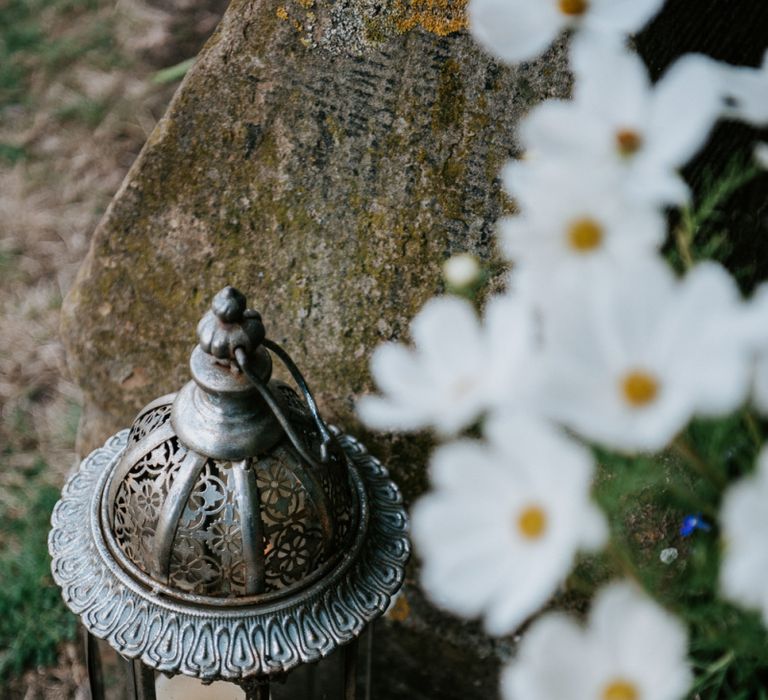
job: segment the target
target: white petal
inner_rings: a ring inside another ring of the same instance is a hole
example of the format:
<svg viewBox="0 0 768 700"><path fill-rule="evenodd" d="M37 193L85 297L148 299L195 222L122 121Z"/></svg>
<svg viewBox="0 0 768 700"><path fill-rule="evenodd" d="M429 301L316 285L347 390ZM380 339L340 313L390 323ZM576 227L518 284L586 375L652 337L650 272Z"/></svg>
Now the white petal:
<svg viewBox="0 0 768 700"><path fill-rule="evenodd" d="M639 156L629 169L626 185L626 191L629 197L639 202L646 202L662 206L682 206L689 202L691 197L690 189L680 174L669 166L659 163L652 154L648 157Z"/></svg>
<svg viewBox="0 0 768 700"><path fill-rule="evenodd" d="M488 398L496 404L518 405L526 403L533 384L532 363L536 345L534 311L523 299L509 295L499 295L491 298L486 307L484 317L484 335L488 358L487 376L488 380Z"/></svg>
<svg viewBox="0 0 768 700"><path fill-rule="evenodd" d="M704 143L720 113L720 74L713 66L712 60L704 56L688 54L674 63L665 73L655 86L650 120L647 134L648 142L647 147L657 161L675 168L684 165Z"/></svg>
<svg viewBox="0 0 768 700"><path fill-rule="evenodd" d="M586 18L585 29L598 31L610 35L614 33L632 34L638 32L662 7L664 0L590 0L590 10Z"/></svg>
<svg viewBox="0 0 768 700"><path fill-rule="evenodd" d="M763 352L768 351L768 283L763 283L757 287L749 301L747 308L744 315L744 325L743 332L745 336L757 352Z"/></svg>
<svg viewBox="0 0 768 700"><path fill-rule="evenodd" d="M439 372L445 371L450 372L476 360L479 347L480 335L479 321L473 307L467 300L454 296L445 296L430 299L411 322L411 335L417 348L425 356L425 365L437 363Z"/></svg>
<svg viewBox="0 0 768 700"><path fill-rule="evenodd" d="M764 170L768 170L768 142L761 142L755 145L753 153L753 157L758 166Z"/></svg>
<svg viewBox="0 0 768 700"><path fill-rule="evenodd" d="M383 430L406 431L419 430L428 426L431 420L423 411L416 407L393 402L385 398L374 396L364 396L357 402L356 409L361 420L368 426L377 430Z"/></svg>
<svg viewBox="0 0 768 700"><path fill-rule="evenodd" d="M519 215L517 216L509 216L500 218L497 223L499 246L501 252L506 259L510 261L516 261L522 252L526 250L528 242L532 236L531 225L524 216Z"/></svg>
<svg viewBox="0 0 768 700"><path fill-rule="evenodd" d="M550 613L537 620L525 634L516 657L502 673L501 684L503 700L579 700L587 696L585 691L588 684L585 672L592 663L584 633L574 621L560 613Z"/></svg>
<svg viewBox="0 0 768 700"><path fill-rule="evenodd" d="M370 362L371 373L379 389L386 393L397 395L405 394L409 395L413 391L414 383L422 384L422 374L420 364L415 353L401 344L390 342L378 346L374 351Z"/></svg>
<svg viewBox="0 0 768 700"><path fill-rule="evenodd" d="M585 509L580 521L581 540L580 543L581 548L588 551L596 551L600 549L605 545L609 538L609 529L607 520L604 514L595 506Z"/></svg>
<svg viewBox="0 0 768 700"><path fill-rule="evenodd" d="M580 38L573 43L569 60L576 76L575 99L585 108L607 120L612 128L642 128L651 98L651 84L646 67L639 55L613 42L591 41Z"/></svg>
<svg viewBox="0 0 768 700"><path fill-rule="evenodd" d="M768 453L764 448L759 458L757 472L736 482L725 493L720 512L720 520L725 547L720 570L720 587L725 597L747 608L762 608L763 615L768 615L768 599L766 599L764 582L768 573L768 540L765 535L768 530L768 512L765 508L765 503L768 498Z"/></svg>
<svg viewBox="0 0 768 700"><path fill-rule="evenodd" d="M493 455L482 442L470 440L458 440L438 447L432 454L429 467L432 483L439 488L454 488L463 490L468 481L475 481L469 477L478 472L478 465L482 465L480 471L485 472L484 465L493 459Z"/></svg>
<svg viewBox="0 0 768 700"><path fill-rule="evenodd" d="M749 386L750 356L750 343L744 332L746 309L734 280L722 266L712 263L701 263L688 273L680 286L678 295L670 305L658 333L661 342L667 345L666 352L679 358L672 373L681 390L691 394L696 411L703 415L717 415L733 411L745 400Z"/></svg>
<svg viewBox="0 0 768 700"><path fill-rule="evenodd" d="M495 56L509 63L515 63L534 58L545 50L565 26L564 16L559 13L552 2L529 2L525 0L470 0L467 8L470 31L479 44Z"/></svg>
<svg viewBox="0 0 768 700"><path fill-rule="evenodd" d="M768 51L765 52L762 66L758 69L742 66L730 66L726 64L718 64L723 77L723 96L726 106L725 115L731 118L742 120L754 126L765 126L768 122Z"/></svg>
<svg viewBox="0 0 768 700"><path fill-rule="evenodd" d="M529 617L545 605L565 578L573 563L573 552L559 551L545 551L528 561L520 560L514 574L515 580L514 586L508 586L492 603L485 615L485 629L490 634L496 636L512 633Z"/></svg>
<svg viewBox="0 0 768 700"><path fill-rule="evenodd" d="M687 642L687 632L682 623L641 592L632 584L623 582L610 585L600 591L594 600L589 620L589 632L595 643L608 650L620 669L640 678L649 678L655 685L658 681L653 676L675 678L674 670L686 667Z"/></svg>
<svg viewBox="0 0 768 700"><path fill-rule="evenodd" d="M548 100L533 108L519 126L518 138L526 151L526 159L516 168L504 171L502 175L505 187L509 193L520 201L525 203L526 185L525 169L535 169L540 162L588 156L592 159L599 157L612 145L611 135L606 132L604 120L596 118L591 105L578 103L574 101Z"/></svg>

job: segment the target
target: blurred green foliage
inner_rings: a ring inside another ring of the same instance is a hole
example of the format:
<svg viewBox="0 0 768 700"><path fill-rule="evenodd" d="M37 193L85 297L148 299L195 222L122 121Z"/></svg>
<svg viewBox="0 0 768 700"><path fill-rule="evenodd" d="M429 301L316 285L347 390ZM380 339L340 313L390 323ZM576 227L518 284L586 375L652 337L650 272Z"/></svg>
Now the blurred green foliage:
<svg viewBox="0 0 768 700"><path fill-rule="evenodd" d="M111 23L101 19L94 12L100 8L114 6L104 0L6 0L0 4L0 109L13 104L27 104L30 94L30 82L34 76L40 77L64 70L75 60L87 55L95 65L106 67L119 64L121 55L114 49ZM63 20L68 20L67 30L60 33L52 30ZM87 14L89 20L81 23L71 21Z"/></svg>
<svg viewBox="0 0 768 700"><path fill-rule="evenodd" d="M725 486L752 471L764 441L768 426L746 410L719 420L694 420L665 454L625 456L595 448L599 471L594 495L609 518L613 543L605 553L593 558L582 558L568 584L575 591L590 592L612 578L627 576L687 624L691 642L691 656L697 678L689 697L693 700L768 700L768 637L768 632L759 615L732 605L719 597L718 580L722 544L717 519ZM763 174L745 154L737 154L719 177L705 176L692 209L683 211L674 225L674 237L665 253L670 263L680 272L699 261L712 259L729 264L736 232L729 231L727 212L734 194ZM680 530L685 516L700 515L711 527L710 531L697 530L685 537ZM742 286L749 287L753 269L730 269ZM677 558L665 564L660 558L662 550L676 548Z"/></svg>
<svg viewBox="0 0 768 700"><path fill-rule="evenodd" d="M583 560L575 575L596 586L611 577L628 576L688 625L691 643L691 654L698 679L690 697L706 700L759 698L758 689L768 685L768 633L758 614L741 610L718 597L718 577L721 547L717 518L724 483L752 470L760 446L755 439L753 418L742 414L720 420L696 421L677 439L686 447L673 449L661 455L628 457L596 450L600 471L595 496L609 518L613 539L611 549L595 561ZM685 517L700 514L712 526L710 531L697 530L684 537L679 530ZM660 552L673 546L678 552L677 559L668 563L661 562Z"/></svg>
<svg viewBox="0 0 768 700"><path fill-rule="evenodd" d="M31 472L27 472L28 483L13 493L6 493L0 503L0 683L9 676L19 674L28 667L55 664L58 646L62 641L73 639L76 633L76 620L64 605L58 588L52 580L47 545L51 511L59 496L59 490L34 478L45 471L46 465L40 461Z"/></svg>
<svg viewBox="0 0 768 700"><path fill-rule="evenodd" d="M26 157L26 152L24 148L16 145L0 142L0 164L6 163L12 165Z"/></svg>

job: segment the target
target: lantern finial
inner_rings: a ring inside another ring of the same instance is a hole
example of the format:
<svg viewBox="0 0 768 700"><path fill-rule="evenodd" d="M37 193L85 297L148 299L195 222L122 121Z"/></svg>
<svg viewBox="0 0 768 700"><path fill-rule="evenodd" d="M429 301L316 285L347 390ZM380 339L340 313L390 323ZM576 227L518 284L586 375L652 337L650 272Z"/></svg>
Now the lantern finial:
<svg viewBox="0 0 768 700"><path fill-rule="evenodd" d="M235 350L240 346L249 354L259 346L265 337L265 330L260 314L256 311L248 309L245 295L232 286L226 286L215 295L210 309L198 324L197 333L201 349L206 353L220 360L231 361L235 359Z"/></svg>
<svg viewBox="0 0 768 700"><path fill-rule="evenodd" d="M359 637L366 624L383 613L402 581L408 550L405 513L399 493L384 469L356 440L326 426L301 372L285 350L267 336L259 313L248 309L245 296L229 285L218 293L198 327L199 342L190 357L191 380L175 394L159 397L140 411L130 430L119 434L85 460L54 511L50 547L54 578L92 636L106 639L122 656L134 659L132 673L139 697L154 698L154 670L195 676L206 682L224 679L242 685L250 697L268 697L268 684L302 663L316 662ZM273 355L284 364L299 391L271 376Z"/></svg>

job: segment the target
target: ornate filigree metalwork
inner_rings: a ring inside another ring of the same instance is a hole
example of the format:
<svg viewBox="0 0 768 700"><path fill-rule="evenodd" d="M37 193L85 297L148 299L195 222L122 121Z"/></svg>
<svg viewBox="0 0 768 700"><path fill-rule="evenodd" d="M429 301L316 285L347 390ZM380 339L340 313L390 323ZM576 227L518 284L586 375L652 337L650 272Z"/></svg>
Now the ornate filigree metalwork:
<svg viewBox="0 0 768 700"><path fill-rule="evenodd" d="M127 445L128 430L115 436L84 460L78 472L69 480L53 513L49 542L54 580L61 586L64 599L93 635L105 639L125 657L138 658L150 667L170 673L182 673L206 679L222 678L236 681L259 676L270 676L284 672L299 664L317 661L360 634L367 623L383 613L402 581L405 562L409 554L406 517L399 491L382 465L353 438L334 431L351 464L350 473L360 504L360 522L346 555L318 581L268 606L254 604L233 608L175 600L134 578L117 563L106 541L102 527L101 498L109 478ZM219 546L227 546L225 534Z"/></svg>
<svg viewBox="0 0 768 700"><path fill-rule="evenodd" d="M158 406L154 405L154 403L147 407L139 415L134 422L128 439L129 443L138 443L150 433L161 427L170 419L171 413L171 402L165 403Z"/></svg>
<svg viewBox="0 0 768 700"><path fill-rule="evenodd" d="M266 697L268 681L301 663L315 661L358 636L366 624L385 610L393 593L400 587L408 551L405 514L398 491L382 466L352 438L330 430L321 417L305 379L284 349L267 338L259 313L247 309L243 295L229 287L220 292L198 327L199 342L190 359L192 378L178 393L156 399L140 412L130 431L121 432L84 460L78 473L70 479L53 513L49 547L53 560L53 573L71 610L79 614L91 635L106 639L120 653L159 671L197 676L206 680L227 679L258 688L257 697ZM298 387L303 400L288 386L271 378L273 355L283 363ZM133 664L133 679L153 698L153 680L141 665ZM354 674L349 673L344 691L353 694Z"/></svg>
<svg viewBox="0 0 768 700"><path fill-rule="evenodd" d="M254 473L256 487L253 493L243 493L243 482L237 479L232 461L204 458L183 507L171 528L175 534L167 553L170 561L157 567L157 534L162 519L169 517L169 494L182 465L191 455L175 435L165 436L166 424L175 396L171 394L140 415L129 435L130 449L116 470L121 480L109 488L116 495L109 506L111 518L107 523L121 552L145 574L180 591L215 597L249 596L244 551L249 543L243 537L240 509L245 499L254 498L253 510L263 542L263 584L258 592L278 591L297 585L339 555L349 539L357 509L345 471L344 459L335 454L317 468L304 464L287 439L263 456L245 460L245 468ZM307 450L316 450L319 436L303 404L288 386L275 382L275 393L286 408Z"/></svg>

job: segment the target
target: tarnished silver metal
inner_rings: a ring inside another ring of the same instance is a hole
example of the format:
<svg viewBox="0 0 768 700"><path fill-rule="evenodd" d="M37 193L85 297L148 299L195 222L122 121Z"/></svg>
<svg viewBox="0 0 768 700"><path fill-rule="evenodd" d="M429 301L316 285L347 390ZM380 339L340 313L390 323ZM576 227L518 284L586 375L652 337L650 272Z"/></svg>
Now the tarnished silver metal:
<svg viewBox="0 0 768 700"><path fill-rule="evenodd" d="M406 516L398 490L383 467L355 439L325 425L304 379L284 350L266 338L260 315L247 309L244 296L230 287L220 292L198 327L199 342L191 358L192 381L177 393L156 399L140 412L130 430L120 432L88 457L67 484L53 514L49 541L53 574L67 602L93 636L105 639L122 655L161 672L238 682L250 692L300 664L316 661L355 639L370 621L382 614L400 585L409 551ZM285 383L271 379L271 353L287 365L304 400Z"/></svg>

